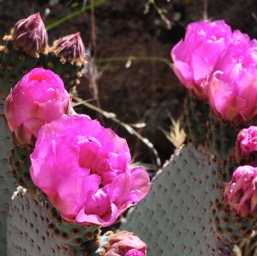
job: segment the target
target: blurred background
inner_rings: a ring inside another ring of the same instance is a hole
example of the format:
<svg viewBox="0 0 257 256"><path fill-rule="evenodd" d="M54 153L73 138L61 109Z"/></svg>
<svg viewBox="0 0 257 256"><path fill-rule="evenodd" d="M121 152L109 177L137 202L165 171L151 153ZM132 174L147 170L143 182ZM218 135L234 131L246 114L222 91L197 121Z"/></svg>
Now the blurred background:
<svg viewBox="0 0 257 256"><path fill-rule="evenodd" d="M252 38L257 37L257 0L208 0L139 0L135 1L127 0L65 0L40 0L34 1L0 0L0 26L1 38L10 32L10 30L19 19L25 18L34 13L39 12L48 30L50 45L56 39L73 33L80 32L88 54L88 64L85 75L77 89L76 96L83 100L86 104L79 103L75 100L75 110L79 113L84 113L100 120L104 126L110 127L121 136L127 139L132 153L133 161L144 165L150 173L155 173L160 167L183 142L184 135L180 128L179 120L183 109L183 104L186 92L173 74L170 56L170 50L184 35L185 29L188 23L202 19L208 19L212 20L223 19L234 29L238 29L247 34Z"/></svg>

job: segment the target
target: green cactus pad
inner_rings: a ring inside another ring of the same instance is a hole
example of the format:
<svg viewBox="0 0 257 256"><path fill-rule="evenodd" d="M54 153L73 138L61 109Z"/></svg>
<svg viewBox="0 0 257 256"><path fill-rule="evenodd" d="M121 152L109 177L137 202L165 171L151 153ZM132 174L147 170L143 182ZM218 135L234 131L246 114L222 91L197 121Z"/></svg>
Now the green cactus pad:
<svg viewBox="0 0 257 256"><path fill-rule="evenodd" d="M154 179L150 192L147 196L132 212L128 214L127 220L121 227L121 229L130 230L141 238L148 246L149 256L159 255L157 256L177 255L181 256L218 255L231 255L232 246L225 240L220 241L216 237L216 228L213 220L211 211L213 203L220 195L223 186L223 182L220 178L220 167L218 162L206 152L204 146L196 146L190 144L183 147L173 155L170 161Z"/></svg>
<svg viewBox="0 0 257 256"><path fill-rule="evenodd" d="M237 215L230 212L228 208L224 206L220 199L216 199L212 207L213 220L215 224L216 234L218 235L218 239L222 240L224 238L228 240L232 243L234 244L238 243L241 239L247 238L251 236L254 229L256 229L256 220L248 218L243 218Z"/></svg>
<svg viewBox="0 0 257 256"><path fill-rule="evenodd" d="M12 147L9 130L5 122L3 114L3 103L4 99L0 99L0 131L1 129L0 136L0 154L1 158L0 165L1 172L0 177L0 186L1 190L0 195L0 256L6 256L7 250L6 240L7 224L7 218L12 195L16 188L16 182L12 175L12 169L8 161L8 154Z"/></svg>
<svg viewBox="0 0 257 256"><path fill-rule="evenodd" d="M18 185L27 188L35 188L35 186L31 179L30 172L29 174L29 169L31 164L30 157L30 153L31 155L32 151L22 147L16 146L14 146L12 150L10 152L10 156L9 160L11 165L13 169L13 174L16 180Z"/></svg>
<svg viewBox="0 0 257 256"><path fill-rule="evenodd" d="M220 159L222 160L226 160L227 159L229 154L229 151L235 144L238 131L234 127L229 124L223 124L215 119L216 118L210 118L207 127L207 131L208 129L207 135L208 143L210 151Z"/></svg>
<svg viewBox="0 0 257 256"><path fill-rule="evenodd" d="M204 102L197 99L191 95L188 95L185 102L183 118L185 129L185 131L187 135L188 140L193 143L202 143L206 141L206 131L207 133L206 122L209 117L209 108L208 104Z"/></svg>
<svg viewBox="0 0 257 256"><path fill-rule="evenodd" d="M0 63L0 92L4 93L7 95L12 87L14 87L17 82L28 72L35 67L41 65L39 64L41 60L42 59L28 55L24 52L19 50L15 50L13 46L12 42L7 42L5 46L1 46L0 49L1 54L0 55L1 56Z"/></svg>
<svg viewBox="0 0 257 256"><path fill-rule="evenodd" d="M67 91L71 91L72 88L76 86L80 83L80 79L82 76L84 72L84 65L82 64L71 64L70 62L66 61L67 62L62 62L60 58L54 55L53 53L49 52L49 53L46 57L42 65L43 65L44 68L49 69L58 74L62 79L64 83L65 87Z"/></svg>
<svg viewBox="0 0 257 256"><path fill-rule="evenodd" d="M37 191L36 193L27 190L19 186L19 190L14 194L8 220L8 231L7 235L8 247L8 256L33 256L37 255L44 256L66 255L73 256L84 256L84 250L80 240L80 246L69 246L67 237L71 235L74 239L83 239L79 237L80 233L77 229L69 230L70 234L64 234L57 230L53 231L53 226L56 221L53 217L52 213L54 210L52 206L46 201L42 201L42 193ZM92 239L99 234L98 232L92 233L91 231L91 235L87 234L87 240Z"/></svg>
<svg viewBox="0 0 257 256"><path fill-rule="evenodd" d="M94 240L100 232L99 226L94 225L86 227L81 225L78 225L74 223L70 223L63 220L59 214L56 209L52 208L53 209L49 212L53 220L53 223L48 226L49 230L52 230L53 234L55 235L57 240L58 239L66 243L73 246L79 246L88 241Z"/></svg>

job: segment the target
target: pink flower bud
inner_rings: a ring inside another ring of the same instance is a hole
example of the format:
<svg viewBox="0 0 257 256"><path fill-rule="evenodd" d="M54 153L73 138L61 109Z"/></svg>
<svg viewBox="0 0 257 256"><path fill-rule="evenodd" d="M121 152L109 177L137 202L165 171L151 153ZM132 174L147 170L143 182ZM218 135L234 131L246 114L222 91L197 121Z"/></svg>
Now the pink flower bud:
<svg viewBox="0 0 257 256"><path fill-rule="evenodd" d="M250 41L246 35L241 34L238 41L235 40L220 56L216 63L212 72L209 77L206 87L210 106L217 115L217 117L229 122L236 126L243 124L251 125L256 118L257 114L256 101L257 103L257 82L256 78L257 74L257 41L255 40Z"/></svg>
<svg viewBox="0 0 257 256"><path fill-rule="evenodd" d="M5 115L7 123L13 136L13 142L21 146L29 145L33 146L39 130L42 125L69 113L71 105L71 101L69 96L60 77L51 71L40 68L35 68L26 74L10 92L6 100L5 109Z"/></svg>
<svg viewBox="0 0 257 256"><path fill-rule="evenodd" d="M54 52L56 56L61 58L63 62L68 61L70 61L73 65L73 63L78 62L82 64L85 64L85 55L86 57L85 47L79 33L75 33L64 37L59 39L54 42L53 46L50 51Z"/></svg>
<svg viewBox="0 0 257 256"><path fill-rule="evenodd" d="M183 85L201 99L206 99L205 92L201 86L202 83L211 71L216 61L220 54L229 43L232 36L232 32L230 27L222 20L217 21L200 21L192 23L187 26L186 32L184 40L179 41L173 48L171 51L171 56L173 60L173 70Z"/></svg>
<svg viewBox="0 0 257 256"><path fill-rule="evenodd" d="M256 214L257 206L257 168L250 166L246 165L238 167L234 172L233 176L230 182L225 185L224 196L224 201L226 205L228 205L231 210L235 210L239 214L244 217Z"/></svg>
<svg viewBox="0 0 257 256"><path fill-rule="evenodd" d="M242 129L238 134L236 143L235 152L236 159L238 163L242 160L247 161L253 165L254 161L255 163L257 159L257 127L255 126L251 126L248 128Z"/></svg>
<svg viewBox="0 0 257 256"><path fill-rule="evenodd" d="M145 256L146 254L147 247L145 243L138 237L129 232L120 231L119 233L110 235L107 248L105 254L104 252L103 256Z"/></svg>
<svg viewBox="0 0 257 256"><path fill-rule="evenodd" d="M48 41L48 37L46 29L44 24L39 13L37 13L32 15L25 19L20 20L16 23L12 33L12 38L14 45L17 49L22 50L33 55L37 54L40 52L44 52L47 46Z"/></svg>
<svg viewBox="0 0 257 256"><path fill-rule="evenodd" d="M137 204L148 193L150 186L150 180L147 172L139 167L129 168L131 158L128 146L125 140L119 137L110 129L102 127L98 121L92 120L87 116L83 115L72 115L70 116L65 116L41 127L37 139L34 151L31 155L31 161L32 165L30 171L33 182L38 187L46 194L54 206L66 221L75 222L84 225L89 225L94 224L104 226L108 226L114 223L117 218L121 214L130 206Z"/></svg>

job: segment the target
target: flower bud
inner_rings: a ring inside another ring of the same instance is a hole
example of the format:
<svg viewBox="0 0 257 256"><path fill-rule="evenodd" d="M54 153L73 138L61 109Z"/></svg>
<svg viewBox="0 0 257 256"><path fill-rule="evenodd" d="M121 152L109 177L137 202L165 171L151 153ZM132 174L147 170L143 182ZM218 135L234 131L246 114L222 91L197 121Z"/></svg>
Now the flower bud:
<svg viewBox="0 0 257 256"><path fill-rule="evenodd" d="M53 47L49 50L52 52L58 57L62 59L60 60L65 63L67 61L71 62L72 64L74 63L85 64L85 58L86 54L85 51L85 47L79 33L75 33L64 37L54 41Z"/></svg>
<svg viewBox="0 0 257 256"><path fill-rule="evenodd" d="M15 26L12 32L12 40L15 47L16 48L20 50L24 51L32 55L38 55L38 53L43 52L46 50L48 41L48 35L44 24L39 13L37 13L27 17L29 18L19 20L15 25Z"/></svg>
<svg viewBox="0 0 257 256"><path fill-rule="evenodd" d="M257 159L257 127L255 126L251 126L248 128L243 129L238 133L237 137L235 151L235 155L237 163L239 163L242 161L251 165L252 166L257 166L253 163L255 163Z"/></svg>
<svg viewBox="0 0 257 256"><path fill-rule="evenodd" d="M256 198L257 194L257 168L251 166L245 165L246 166L241 166L236 169L233 174L231 181L225 185L224 194L224 202L231 210L235 210L238 214L242 216L242 217L251 216L257 217L257 202Z"/></svg>
<svg viewBox="0 0 257 256"><path fill-rule="evenodd" d="M106 249L104 253L100 255L107 256L145 256L146 254L147 247L145 243L138 237L134 235L130 232L122 231L114 235L112 232L108 238L108 244L106 245Z"/></svg>
<svg viewBox="0 0 257 256"><path fill-rule="evenodd" d="M13 142L21 146L29 145L33 146L39 130L42 125L60 117L65 114L69 114L71 104L71 100L66 90L65 90L63 82L60 77L51 71L40 68L35 68L26 74L10 92L6 100L5 109L5 117L10 130L12 132Z"/></svg>

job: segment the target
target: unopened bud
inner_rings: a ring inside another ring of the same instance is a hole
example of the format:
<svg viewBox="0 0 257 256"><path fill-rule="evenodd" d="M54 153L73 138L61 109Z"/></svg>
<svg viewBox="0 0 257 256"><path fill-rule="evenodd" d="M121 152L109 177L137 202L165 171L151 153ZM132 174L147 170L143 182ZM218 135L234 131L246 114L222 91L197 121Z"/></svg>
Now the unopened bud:
<svg viewBox="0 0 257 256"><path fill-rule="evenodd" d="M51 50L50 51L54 53L57 57L61 58L61 60L64 64L67 61L71 62L73 65L74 63L79 65L83 64L83 66L86 62L85 56L86 56L84 43L83 42L80 36L80 33L76 33L64 37L59 39L55 41Z"/></svg>
<svg viewBox="0 0 257 256"><path fill-rule="evenodd" d="M16 49L22 50L32 55L37 55L41 52L45 52L46 48L47 48L48 36L45 26L43 22L39 13L37 13L27 17L29 18L19 20L15 25L15 26L12 32L12 40L14 45Z"/></svg>

